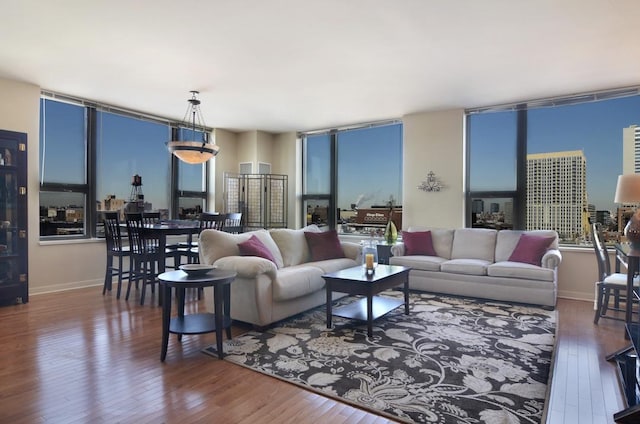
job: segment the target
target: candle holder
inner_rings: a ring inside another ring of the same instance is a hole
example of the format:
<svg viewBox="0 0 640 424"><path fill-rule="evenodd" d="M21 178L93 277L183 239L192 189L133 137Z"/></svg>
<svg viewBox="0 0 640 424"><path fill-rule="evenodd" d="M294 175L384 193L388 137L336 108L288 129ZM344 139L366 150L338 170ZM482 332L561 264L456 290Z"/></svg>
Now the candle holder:
<svg viewBox="0 0 640 424"><path fill-rule="evenodd" d="M378 260L377 245L378 244L371 240L363 243L362 256L362 265L365 270L366 274L373 274L378 264Z"/></svg>

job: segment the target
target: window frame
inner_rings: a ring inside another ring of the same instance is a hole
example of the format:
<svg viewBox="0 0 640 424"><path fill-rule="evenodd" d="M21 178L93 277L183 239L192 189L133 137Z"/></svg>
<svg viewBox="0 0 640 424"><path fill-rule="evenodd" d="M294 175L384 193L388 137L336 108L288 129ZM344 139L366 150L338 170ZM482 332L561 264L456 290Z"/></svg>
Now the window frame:
<svg viewBox="0 0 640 424"><path fill-rule="evenodd" d="M522 230L526 229L527 199L527 160L528 126L528 111L546 107L578 105L584 103L609 100L640 95L640 87L628 87L623 88L578 94L568 96L533 100L511 104L472 109L466 109L465 114L466 131L465 136L466 149L465 159L466 163L465 170L465 227L472 228L472 199L481 198L511 198L513 202L513 230ZM517 111L516 134L516 190L499 191L485 190L471 190L470 172L472 159L470 146L472 142L471 137L471 116L478 113L489 112L500 112L503 111ZM571 244L566 244L577 247L590 247Z"/></svg>
<svg viewBox="0 0 640 424"><path fill-rule="evenodd" d="M173 138L178 136L182 123L165 118L119 107L108 105L49 91L42 90L39 99L63 102L79 106L85 109L86 124L85 145L85 184L56 183L44 181L41 174L39 192L80 193L85 196L84 215L84 233L77 235L54 235L44 236L39 233L39 240L43 241L60 240L80 240L104 237L98 233L99 215L96 207L97 203L97 152L98 132L97 117L98 111L111 113L134 119L139 119L163 124L169 126ZM171 156L169 178L168 183L170 187L169 195L170 215L173 219L178 216L179 197L185 197L203 198L206 210L208 207L208 199L210 164L205 163L204 191L182 191L178 189L179 179L179 159L173 155L167 150L167 154ZM212 128L204 128L209 133L214 132Z"/></svg>
<svg viewBox="0 0 640 424"><path fill-rule="evenodd" d="M394 125L403 125L402 120L398 119L391 120L381 121L329 129L304 132L298 133L298 138L302 138L302 182L303 192L301 196L301 211L300 209L301 222L306 225L307 219L307 211L305 205L312 201L328 201L328 210L333 212L328 213L327 222L329 229L337 229L338 218L337 214L338 194L338 139L341 132ZM305 182L306 174L306 162L307 158L306 143L309 136L321 135L323 134L329 135L330 139L330 155L329 159L330 163L329 175L330 179L328 193L319 193L307 194ZM400 169L400 177L402 180L402 169Z"/></svg>

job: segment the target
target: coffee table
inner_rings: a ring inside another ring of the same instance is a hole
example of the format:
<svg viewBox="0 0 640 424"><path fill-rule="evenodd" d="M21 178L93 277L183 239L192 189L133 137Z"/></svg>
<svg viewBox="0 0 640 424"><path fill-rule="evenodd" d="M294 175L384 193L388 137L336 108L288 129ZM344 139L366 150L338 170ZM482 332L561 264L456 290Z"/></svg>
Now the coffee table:
<svg viewBox="0 0 640 424"><path fill-rule="evenodd" d="M326 302L327 328L332 328L332 315L340 316L346 318L367 321L367 335L372 338L372 322L404 303L405 309L405 314L409 315L409 302L408 279L410 267L391 265L378 265L374 273L368 274L362 266L354 267L322 275L326 283ZM337 292L366 296L361 299L350 304L343 306L332 311L332 292ZM387 297L375 295L383 291L403 284L404 301Z"/></svg>

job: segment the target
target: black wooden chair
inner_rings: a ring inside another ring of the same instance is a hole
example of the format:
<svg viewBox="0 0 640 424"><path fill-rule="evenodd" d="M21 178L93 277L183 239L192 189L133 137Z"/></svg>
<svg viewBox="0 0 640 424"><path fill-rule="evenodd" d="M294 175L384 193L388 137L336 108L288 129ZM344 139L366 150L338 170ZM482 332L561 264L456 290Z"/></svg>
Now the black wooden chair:
<svg viewBox="0 0 640 424"><path fill-rule="evenodd" d="M626 320L623 316L606 315L609 310L623 312L626 310L620 307L620 303L627 301L626 291L627 277L627 273L612 273L610 262L609 253L595 222L592 226L592 234L593 244L598 266L598 277L596 283L596 300L594 322L597 325L600 318L604 318L622 321ZM634 288L640 287L640 277L635 275L633 284ZM614 302L613 306L610 305L612 294L614 297Z"/></svg>
<svg viewBox="0 0 640 424"><path fill-rule="evenodd" d="M237 212L235 213L227 213L226 219L224 224L223 231L231 233L243 233L242 217L242 213Z"/></svg>
<svg viewBox="0 0 640 424"><path fill-rule="evenodd" d="M204 212L200 214L199 222L200 220L199 233L207 229L212 229L221 231L224 229L227 218L227 214L204 213ZM188 257L190 263L199 263L199 249L197 243L195 243L195 246L190 247L188 251Z"/></svg>
<svg viewBox="0 0 640 424"><path fill-rule="evenodd" d="M159 240L159 236L151 232L143 230L144 226L144 222L142 213L128 213L126 216L126 222L132 261L133 261L133 272L129 281L125 298L127 301L130 295L131 285L135 282L137 288L139 280L142 282L140 305L144 304L147 285L151 285L152 293L155 292L155 286L157 279L159 264L165 257L164 252L158 251ZM159 305L161 300L159 295Z"/></svg>
<svg viewBox="0 0 640 424"><path fill-rule="evenodd" d="M104 284L103 289L103 295L112 289L113 276L118 278L117 294L115 297L120 298L123 278L130 280L132 272L131 251L128 246L124 246L122 238L119 217L119 212L104 212L102 217L104 226L107 258ZM129 266L127 270L123 269L123 258L129 258Z"/></svg>

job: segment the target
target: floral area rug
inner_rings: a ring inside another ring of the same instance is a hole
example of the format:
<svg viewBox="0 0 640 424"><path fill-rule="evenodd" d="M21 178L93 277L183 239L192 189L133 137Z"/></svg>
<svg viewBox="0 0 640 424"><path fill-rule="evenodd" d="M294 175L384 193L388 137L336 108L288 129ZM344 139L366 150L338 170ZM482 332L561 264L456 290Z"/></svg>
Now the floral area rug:
<svg viewBox="0 0 640 424"><path fill-rule="evenodd" d="M252 331L226 341L224 347L226 360L397 420L422 423L541 423L545 413L545 403L555 341L556 311L527 306L412 292L410 299L410 315L404 315L402 306L373 322L373 337L367 338L366 323L333 316L334 329L326 329L326 312L324 306L291 318L264 332ZM353 296L336 301L336 306L354 301ZM384 296L401 297L400 291L386 291ZM204 351L217 357L215 345Z"/></svg>

